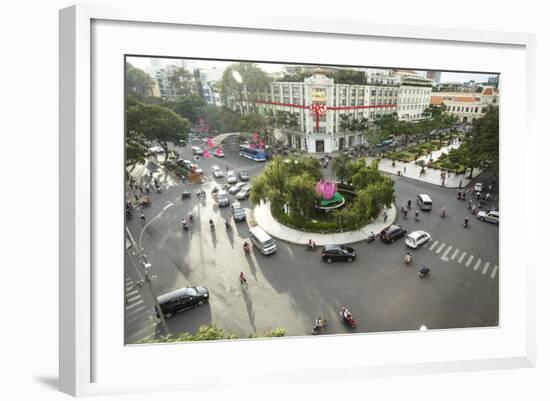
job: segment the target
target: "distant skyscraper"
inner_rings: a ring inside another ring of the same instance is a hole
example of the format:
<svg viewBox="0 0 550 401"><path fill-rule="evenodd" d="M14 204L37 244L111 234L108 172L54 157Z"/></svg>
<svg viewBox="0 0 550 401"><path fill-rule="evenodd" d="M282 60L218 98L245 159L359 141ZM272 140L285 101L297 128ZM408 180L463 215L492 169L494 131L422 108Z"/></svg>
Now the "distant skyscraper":
<svg viewBox="0 0 550 401"><path fill-rule="evenodd" d="M429 79L433 80L436 84L439 84L441 79L441 72L439 71L427 71L426 74L426 78Z"/></svg>

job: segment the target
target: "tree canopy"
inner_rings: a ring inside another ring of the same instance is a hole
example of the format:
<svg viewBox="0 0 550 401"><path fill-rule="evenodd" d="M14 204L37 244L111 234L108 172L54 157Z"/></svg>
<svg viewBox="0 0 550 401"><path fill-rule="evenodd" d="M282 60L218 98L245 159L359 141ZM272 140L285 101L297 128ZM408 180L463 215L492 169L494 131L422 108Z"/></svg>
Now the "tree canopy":
<svg viewBox="0 0 550 401"><path fill-rule="evenodd" d="M154 85L153 79L146 73L142 70L134 67L130 62L126 62L126 78L125 82L126 90L126 94L142 101L143 101L147 98L152 96L152 89Z"/></svg>

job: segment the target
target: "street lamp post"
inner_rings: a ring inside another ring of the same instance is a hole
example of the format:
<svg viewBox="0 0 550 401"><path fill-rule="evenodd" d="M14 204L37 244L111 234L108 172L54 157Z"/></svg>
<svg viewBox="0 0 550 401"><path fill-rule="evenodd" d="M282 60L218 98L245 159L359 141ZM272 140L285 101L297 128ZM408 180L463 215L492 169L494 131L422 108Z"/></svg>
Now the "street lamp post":
<svg viewBox="0 0 550 401"><path fill-rule="evenodd" d="M142 240L143 234L148 226L152 224L156 220L161 217L164 212L169 208L173 206L173 203L169 202L169 203L165 205L161 211L143 227L139 237L138 245L137 248L135 242L129 232L128 227L127 230L128 234L133 243L134 246L138 252L138 256L143 267L144 273L144 281L148 287L155 304L155 308L166 334L170 333L169 332L165 319L160 306L158 302L157 297L153 289L152 284L150 273L150 263L147 262L146 256L143 252L142 244Z"/></svg>

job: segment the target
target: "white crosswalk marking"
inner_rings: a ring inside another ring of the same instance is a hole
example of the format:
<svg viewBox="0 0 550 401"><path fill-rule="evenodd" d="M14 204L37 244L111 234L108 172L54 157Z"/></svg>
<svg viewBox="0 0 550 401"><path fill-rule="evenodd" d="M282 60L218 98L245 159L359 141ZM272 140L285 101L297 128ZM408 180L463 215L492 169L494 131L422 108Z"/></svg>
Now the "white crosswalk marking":
<svg viewBox="0 0 550 401"><path fill-rule="evenodd" d="M454 260L458 253L459 253L459 249L456 249L452 256L451 255L451 260Z"/></svg>
<svg viewBox="0 0 550 401"><path fill-rule="evenodd" d="M434 249L434 248L439 242L437 239L431 246L429 249L430 251Z"/></svg>
<svg viewBox="0 0 550 401"><path fill-rule="evenodd" d="M440 247L437 249L436 253L439 254L441 250L445 247L446 244L444 243L442 243Z"/></svg>
<svg viewBox="0 0 550 401"><path fill-rule="evenodd" d="M474 258L473 254L472 256L471 254L470 257L467 262L466 265L468 267L469 267L471 263Z"/></svg>
<svg viewBox="0 0 550 401"><path fill-rule="evenodd" d="M474 271L477 271L482 261L480 260L482 259L478 259L478 260L475 265L474 267Z"/></svg>
<svg viewBox="0 0 550 401"><path fill-rule="evenodd" d="M462 262L464 258L467 254L467 252L463 252L461 256L458 261L458 263L462 263Z"/></svg>
<svg viewBox="0 0 550 401"><path fill-rule="evenodd" d="M490 277L492 278L490 279L494 279L494 277L495 277L498 270L498 265L495 265L492 272Z"/></svg>
<svg viewBox="0 0 550 401"><path fill-rule="evenodd" d="M447 256L451 249L452 251L453 247L451 246L449 246L446 250L441 258L442 260L447 261L450 259Z"/></svg>
<svg viewBox="0 0 550 401"><path fill-rule="evenodd" d="M486 263L483 269L482 274L484 275L486 274L488 269L490 265L490 262L486 262Z"/></svg>
<svg viewBox="0 0 550 401"><path fill-rule="evenodd" d="M141 298L141 300L126 307L126 310L128 310L132 309L138 305L142 304L144 302Z"/></svg>

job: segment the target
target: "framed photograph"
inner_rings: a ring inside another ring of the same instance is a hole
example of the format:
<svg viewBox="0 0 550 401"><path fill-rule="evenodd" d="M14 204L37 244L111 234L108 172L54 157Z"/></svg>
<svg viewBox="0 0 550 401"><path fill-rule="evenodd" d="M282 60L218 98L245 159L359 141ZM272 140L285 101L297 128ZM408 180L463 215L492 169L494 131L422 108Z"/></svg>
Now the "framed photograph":
<svg viewBox="0 0 550 401"><path fill-rule="evenodd" d="M77 5L60 11L60 188L60 387L64 393L83 395L233 387L243 375L259 384L351 378L361 381L370 377L534 366L535 357L533 273L535 262L527 233L534 231L525 188L534 188L534 160L526 146L516 147L518 132L527 143L533 143L534 39L531 35L289 19L225 20L222 16L178 17L176 12Z"/></svg>

